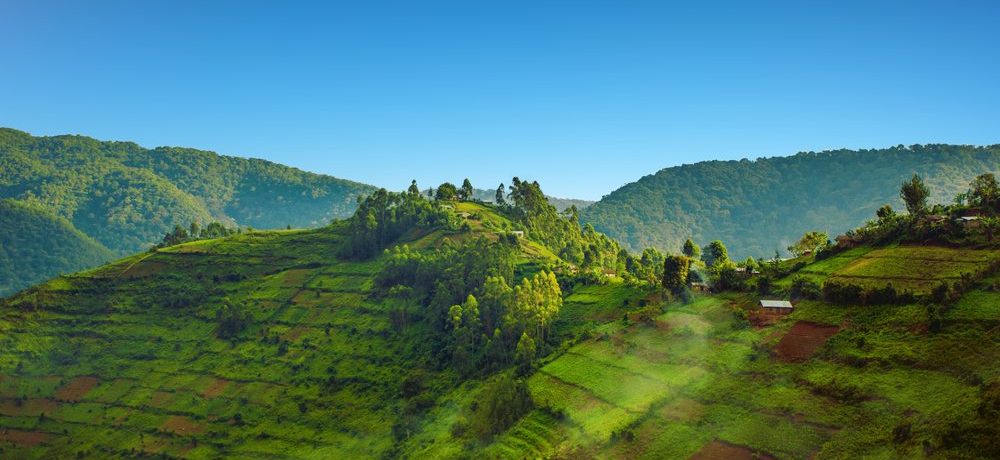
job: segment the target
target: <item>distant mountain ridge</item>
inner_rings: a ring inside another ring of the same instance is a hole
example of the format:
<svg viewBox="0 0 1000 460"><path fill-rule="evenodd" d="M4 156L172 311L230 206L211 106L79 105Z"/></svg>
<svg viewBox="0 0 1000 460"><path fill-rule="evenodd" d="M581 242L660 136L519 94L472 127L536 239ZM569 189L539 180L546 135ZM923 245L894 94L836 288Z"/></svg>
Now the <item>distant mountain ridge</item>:
<svg viewBox="0 0 1000 460"><path fill-rule="evenodd" d="M931 188L931 203L951 202L957 194L966 191L971 177L1000 170L1000 145L976 146L934 144L867 150L842 150L800 153L793 156L733 161L710 161L664 169L622 187L581 211L581 219L635 251L650 246L677 253L688 236L703 245L712 240L721 239L734 257L771 256L775 250L782 250L806 231L823 230L833 236L865 222L880 205L889 204L898 209L903 206L898 194L900 183L914 173L920 174Z"/></svg>
<svg viewBox="0 0 1000 460"><path fill-rule="evenodd" d="M358 196L370 193L376 187L329 176L311 173L263 160L222 156L209 151L172 147L144 148L134 143L102 141L74 135L38 137L14 129L0 128L0 199L5 198L57 216L116 255L122 255L146 249L176 225L186 226L193 222L221 221L227 224L259 228L314 227L328 223L331 219L348 217L356 208ZM33 283L64 271L76 271L94 264L71 263L66 266L31 268ZM6 259L0 273L22 271L22 260ZM15 283L0 282L0 296L12 291L7 285L24 288L27 278ZM37 234L42 243L31 247L43 249L47 234Z"/></svg>

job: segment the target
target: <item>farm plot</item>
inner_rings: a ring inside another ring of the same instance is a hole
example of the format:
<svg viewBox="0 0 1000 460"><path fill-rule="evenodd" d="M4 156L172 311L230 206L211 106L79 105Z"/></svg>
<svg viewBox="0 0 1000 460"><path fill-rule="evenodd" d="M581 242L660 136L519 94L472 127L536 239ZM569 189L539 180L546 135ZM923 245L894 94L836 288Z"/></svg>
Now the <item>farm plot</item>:
<svg viewBox="0 0 1000 460"><path fill-rule="evenodd" d="M898 289L911 291L917 294L925 294L942 282L954 283L964 275L975 275L987 272L1000 261L1000 255L995 251L916 246L904 246L902 247L877 249L869 252L832 272L828 279L855 284L865 287L881 287L891 284Z"/></svg>
<svg viewBox="0 0 1000 460"><path fill-rule="evenodd" d="M810 357L831 337L839 331L839 327L819 324L803 321L798 321L793 326L782 338L775 348L775 352L778 358L786 362L797 362L806 360Z"/></svg>

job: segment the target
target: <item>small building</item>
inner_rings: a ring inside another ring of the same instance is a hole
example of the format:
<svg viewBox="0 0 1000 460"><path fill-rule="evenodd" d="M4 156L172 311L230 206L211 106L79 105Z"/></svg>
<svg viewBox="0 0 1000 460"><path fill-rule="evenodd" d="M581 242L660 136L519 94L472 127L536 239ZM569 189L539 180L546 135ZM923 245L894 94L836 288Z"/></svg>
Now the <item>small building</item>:
<svg viewBox="0 0 1000 460"><path fill-rule="evenodd" d="M468 212L463 211L458 213L459 216L465 219L468 219L472 214Z"/></svg>
<svg viewBox="0 0 1000 460"><path fill-rule="evenodd" d="M794 310L794 306L789 301L783 300L762 300L760 302L760 307L764 312L778 314L789 314Z"/></svg>
<svg viewBox="0 0 1000 460"><path fill-rule="evenodd" d="M690 289L695 292L706 293L710 292L710 287L707 283L701 282L690 282Z"/></svg>
<svg viewBox="0 0 1000 460"><path fill-rule="evenodd" d="M518 230L514 230L509 233L519 238L523 238L524 236L524 231Z"/></svg>
<svg viewBox="0 0 1000 460"><path fill-rule="evenodd" d="M979 216L964 216L957 219L956 221L960 224L966 228L979 228L981 225L981 221Z"/></svg>

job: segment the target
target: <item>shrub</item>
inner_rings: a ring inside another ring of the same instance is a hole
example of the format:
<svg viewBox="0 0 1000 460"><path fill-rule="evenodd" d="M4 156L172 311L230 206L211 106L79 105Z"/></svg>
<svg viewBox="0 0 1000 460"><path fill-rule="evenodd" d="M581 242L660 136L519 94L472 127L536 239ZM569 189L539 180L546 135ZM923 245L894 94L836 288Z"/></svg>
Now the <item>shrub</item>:
<svg viewBox="0 0 1000 460"><path fill-rule="evenodd" d="M533 408L533 404L526 385L522 380L516 379L507 372L496 381L486 386L480 394L479 403L474 410L470 426L472 432L482 439L487 439L494 435L505 431Z"/></svg>
<svg viewBox="0 0 1000 460"><path fill-rule="evenodd" d="M789 293L791 300L805 299L816 300L822 296L822 291L820 287L817 283L802 276L797 276L793 278Z"/></svg>

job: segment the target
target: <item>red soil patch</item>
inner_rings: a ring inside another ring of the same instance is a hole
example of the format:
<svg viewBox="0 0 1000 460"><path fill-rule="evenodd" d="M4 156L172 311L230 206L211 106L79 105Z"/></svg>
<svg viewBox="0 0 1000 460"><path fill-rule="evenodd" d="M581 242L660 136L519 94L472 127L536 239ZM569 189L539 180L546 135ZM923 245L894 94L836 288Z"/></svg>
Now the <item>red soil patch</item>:
<svg viewBox="0 0 1000 460"><path fill-rule="evenodd" d="M6 441L26 447L33 447L46 442L53 436L51 434L31 431L23 431L10 429L0 428L0 441Z"/></svg>
<svg viewBox="0 0 1000 460"><path fill-rule="evenodd" d="M758 329L772 325L778 322L778 321L786 316L785 314L765 312L759 309L756 309L749 312L748 319L752 325Z"/></svg>
<svg viewBox="0 0 1000 460"><path fill-rule="evenodd" d="M838 332L840 328L836 326L823 325L799 320L782 338L775 349L778 358L786 362L793 362L804 361L814 354L827 340Z"/></svg>
<svg viewBox="0 0 1000 460"><path fill-rule="evenodd" d="M51 414L56 411L59 407L58 403L49 399L30 399L24 400L18 403L18 400L10 399L0 402L0 415L9 416L38 416L42 414Z"/></svg>
<svg viewBox="0 0 1000 460"><path fill-rule="evenodd" d="M163 408L168 405L173 398L174 394L169 392L161 391L155 391L151 397L150 402L151 406L159 408Z"/></svg>
<svg viewBox="0 0 1000 460"><path fill-rule="evenodd" d="M679 398L664 406L661 410L661 416L669 420L684 421L691 421L700 419L703 415L705 411L704 405L694 400L686 398Z"/></svg>
<svg viewBox="0 0 1000 460"><path fill-rule="evenodd" d="M223 393L227 389L231 382L227 380L221 379L214 379L212 383L204 389L201 393L202 396L206 398L213 398Z"/></svg>
<svg viewBox="0 0 1000 460"><path fill-rule="evenodd" d="M161 431L168 432L180 435L187 435L201 433L205 428L203 424L192 421L186 417L182 416L170 416L160 428Z"/></svg>
<svg viewBox="0 0 1000 460"><path fill-rule="evenodd" d="M82 376L74 379L55 392L55 399L62 401L78 401L97 385L99 381L96 377L90 376Z"/></svg>
<svg viewBox="0 0 1000 460"><path fill-rule="evenodd" d="M775 457L765 453L756 451L746 447L725 442L724 441L714 440L705 446L689 458L689 460L776 460Z"/></svg>

